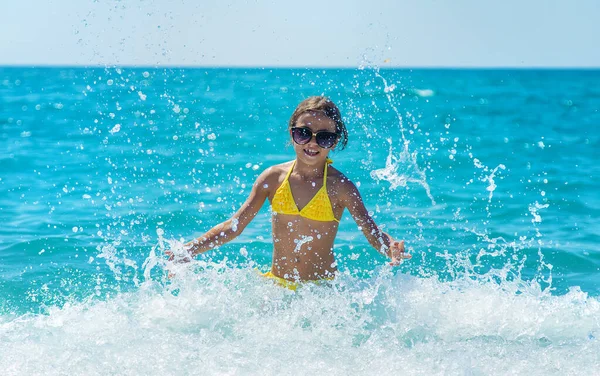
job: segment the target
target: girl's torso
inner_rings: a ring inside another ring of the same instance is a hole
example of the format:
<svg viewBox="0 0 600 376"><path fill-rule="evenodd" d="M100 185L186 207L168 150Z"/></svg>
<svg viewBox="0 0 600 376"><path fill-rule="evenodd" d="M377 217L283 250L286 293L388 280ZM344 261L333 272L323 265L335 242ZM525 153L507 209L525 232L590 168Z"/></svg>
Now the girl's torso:
<svg viewBox="0 0 600 376"><path fill-rule="evenodd" d="M330 202L334 220L320 220L310 219L298 214L284 214L273 211L272 225L274 249L272 267L271 271L274 275L289 280L314 280L333 277L336 269L333 247L339 224L344 208L337 194L340 180L344 176L330 165L327 170L326 191ZM282 185L287 178L297 212L307 212L304 208L315 203L313 199L323 185L323 175L317 176L313 179L305 179L293 173L288 174L293 166L293 161L271 167L268 201L272 204L277 191Z"/></svg>

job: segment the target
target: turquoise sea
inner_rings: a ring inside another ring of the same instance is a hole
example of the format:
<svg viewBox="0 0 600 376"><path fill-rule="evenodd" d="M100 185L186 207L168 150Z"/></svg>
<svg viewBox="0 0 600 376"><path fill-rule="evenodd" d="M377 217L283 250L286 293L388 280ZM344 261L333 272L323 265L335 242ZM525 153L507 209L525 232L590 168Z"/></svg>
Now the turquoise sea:
<svg viewBox="0 0 600 376"><path fill-rule="evenodd" d="M40 68L0 67L0 370L7 375L109 374L114 375L249 374L361 374L486 375L494 374L575 375L595 373L600 357L600 70L509 70L316 69ZM340 106L349 130L348 148L333 153L334 165L355 181L376 221L392 235L405 240L414 258L394 269L370 247L346 211L334 246L341 275L329 286L307 286L294 293L263 280L255 269L268 270L271 256L270 209L267 204L239 238L191 264L176 266L176 278L166 278L167 261L161 252L200 234L232 215L246 198L254 180L267 166L294 159L285 126L296 105L307 96L325 94Z"/></svg>

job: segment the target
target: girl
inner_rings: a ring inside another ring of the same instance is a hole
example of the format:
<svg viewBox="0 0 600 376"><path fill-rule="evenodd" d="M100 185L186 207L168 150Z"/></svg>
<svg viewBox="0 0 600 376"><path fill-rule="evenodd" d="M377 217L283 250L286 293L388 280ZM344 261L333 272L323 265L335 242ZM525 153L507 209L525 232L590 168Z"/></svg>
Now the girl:
<svg viewBox="0 0 600 376"><path fill-rule="evenodd" d="M226 243L238 236L257 214L267 198L273 210L272 227L274 249L271 270L264 275L289 288L295 289L299 282L334 278L337 269L333 251L333 244L344 209L348 210L371 245L382 253L391 258L391 265L398 265L402 260L412 258L404 250L404 241L397 241L379 229L367 211L356 187L345 175L330 165L332 161L328 157L329 151L339 146L341 150L347 143L348 134L339 110L334 103L325 97L318 96L308 98L300 103L290 118L288 128L296 156L295 160L270 167L259 175L247 200L230 219L214 227L205 234L185 245L188 253L194 256ZM172 261L174 257L173 252L168 252Z"/></svg>

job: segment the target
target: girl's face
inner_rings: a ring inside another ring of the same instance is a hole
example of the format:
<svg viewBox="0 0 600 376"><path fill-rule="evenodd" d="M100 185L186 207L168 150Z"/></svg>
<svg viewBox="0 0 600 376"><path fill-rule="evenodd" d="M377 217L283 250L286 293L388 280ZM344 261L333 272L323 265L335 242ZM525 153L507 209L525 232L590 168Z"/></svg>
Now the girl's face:
<svg viewBox="0 0 600 376"><path fill-rule="evenodd" d="M292 143L297 156L297 159L308 165L320 165L324 163L330 150L334 148L337 143L337 137L331 148L324 148L317 143L316 136L313 134L309 141L305 144L298 144L292 139ZM335 133L336 125L334 121L321 112L313 111L309 111L299 116L294 127L302 128L306 128L315 134L322 131Z"/></svg>

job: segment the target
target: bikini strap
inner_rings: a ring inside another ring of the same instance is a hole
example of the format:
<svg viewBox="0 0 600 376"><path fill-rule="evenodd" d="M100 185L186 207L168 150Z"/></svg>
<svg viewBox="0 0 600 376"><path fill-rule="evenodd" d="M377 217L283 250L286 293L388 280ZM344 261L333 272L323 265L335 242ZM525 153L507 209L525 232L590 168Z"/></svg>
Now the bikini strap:
<svg viewBox="0 0 600 376"><path fill-rule="evenodd" d="M289 180L289 176L290 176L292 171L295 165L296 161L297 160L294 160L292 165L290 169L288 171L284 180L284 182Z"/></svg>
<svg viewBox="0 0 600 376"><path fill-rule="evenodd" d="M323 186L326 187L326 183L327 177L328 166L333 163L333 160L332 160L328 158L327 157L326 162L324 169L324 175Z"/></svg>

